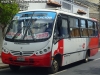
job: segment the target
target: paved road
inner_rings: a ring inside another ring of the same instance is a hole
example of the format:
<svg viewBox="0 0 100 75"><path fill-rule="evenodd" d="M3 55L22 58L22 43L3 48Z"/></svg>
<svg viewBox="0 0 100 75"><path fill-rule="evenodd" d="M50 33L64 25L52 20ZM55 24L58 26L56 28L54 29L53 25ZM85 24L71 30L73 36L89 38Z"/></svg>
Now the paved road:
<svg viewBox="0 0 100 75"><path fill-rule="evenodd" d="M90 61L87 63L82 63L82 61L69 65L61 68L60 71L54 74L48 74L46 70L47 69L42 69L40 68L36 69L35 67L35 69L32 67L23 67L17 72L12 72L9 68L7 69L0 70L0 75L100 75L100 52L95 56L90 58Z"/></svg>

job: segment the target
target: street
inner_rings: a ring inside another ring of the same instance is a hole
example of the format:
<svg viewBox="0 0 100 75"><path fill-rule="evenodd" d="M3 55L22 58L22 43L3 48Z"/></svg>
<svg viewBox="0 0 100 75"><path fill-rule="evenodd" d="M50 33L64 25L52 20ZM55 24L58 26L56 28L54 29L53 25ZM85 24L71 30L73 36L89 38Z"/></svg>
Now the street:
<svg viewBox="0 0 100 75"><path fill-rule="evenodd" d="M0 75L100 75L100 52L97 53L99 54L94 55L96 56L91 57L88 63L82 63L82 61L78 62L77 62L73 64L68 65L61 68L60 69L57 73L53 74L48 74L47 70L42 68L43 69L39 68L27 67L21 67L21 69L17 72L12 72L9 68L5 69L1 69L0 71Z"/></svg>

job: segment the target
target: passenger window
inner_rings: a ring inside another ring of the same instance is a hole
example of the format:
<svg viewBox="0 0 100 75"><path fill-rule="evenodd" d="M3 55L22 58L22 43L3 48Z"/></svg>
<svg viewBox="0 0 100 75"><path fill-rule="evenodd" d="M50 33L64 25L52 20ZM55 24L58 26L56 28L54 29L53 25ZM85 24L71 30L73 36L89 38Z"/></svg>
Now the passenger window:
<svg viewBox="0 0 100 75"><path fill-rule="evenodd" d="M86 20L81 19L80 22L81 26L80 24L81 33L81 37L88 37L88 31L86 23Z"/></svg>
<svg viewBox="0 0 100 75"><path fill-rule="evenodd" d="M85 20L81 20L81 28L86 28L86 21Z"/></svg>
<svg viewBox="0 0 100 75"><path fill-rule="evenodd" d="M94 36L95 35L95 31L94 27L95 27L94 23L92 21L88 21L88 29L89 37Z"/></svg>
<svg viewBox="0 0 100 75"><path fill-rule="evenodd" d="M80 31L79 26L78 19L73 17L70 17L70 33L71 37L80 37Z"/></svg>
<svg viewBox="0 0 100 75"><path fill-rule="evenodd" d="M96 22L94 22L94 36L96 36L97 38L98 34L98 26Z"/></svg>

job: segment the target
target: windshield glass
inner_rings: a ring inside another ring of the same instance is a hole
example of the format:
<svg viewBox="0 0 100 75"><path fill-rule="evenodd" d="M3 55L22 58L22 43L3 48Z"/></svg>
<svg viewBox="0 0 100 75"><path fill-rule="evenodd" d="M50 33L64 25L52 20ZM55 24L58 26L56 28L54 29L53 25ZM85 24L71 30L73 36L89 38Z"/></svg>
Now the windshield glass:
<svg viewBox="0 0 100 75"><path fill-rule="evenodd" d="M51 35L52 34L53 26L54 21L56 14L55 12L38 12L34 11L36 12L25 12L16 14L8 28L5 39L10 40L18 41L19 40L23 41L29 40L33 41L32 40L34 41L35 39L36 41L48 39Z"/></svg>

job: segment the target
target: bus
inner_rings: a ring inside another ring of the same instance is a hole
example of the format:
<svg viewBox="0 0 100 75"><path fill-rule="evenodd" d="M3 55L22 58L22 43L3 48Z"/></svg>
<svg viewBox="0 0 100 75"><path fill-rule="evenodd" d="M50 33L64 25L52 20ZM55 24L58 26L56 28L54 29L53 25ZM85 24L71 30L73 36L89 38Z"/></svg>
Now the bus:
<svg viewBox="0 0 100 75"><path fill-rule="evenodd" d="M10 69L13 71L17 71L19 70L21 66L28 66L39 67L43 67L47 68L50 73L56 73L59 69L61 67L78 61L83 60L84 62L88 62L89 58L90 57L95 55L98 53L99 45L99 33L98 29L99 29L97 21L91 18L86 17L81 15L74 14L63 11L62 11L55 9L38 9L34 10L30 10L18 12L13 18L6 31L6 34L3 43L1 56L2 58L2 62L9 65Z"/></svg>

